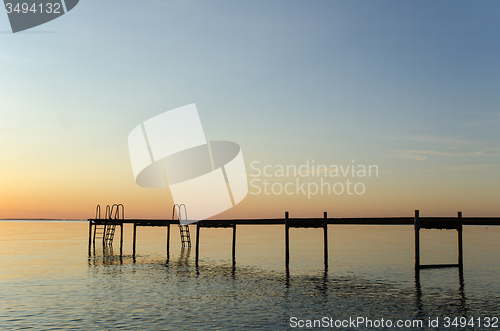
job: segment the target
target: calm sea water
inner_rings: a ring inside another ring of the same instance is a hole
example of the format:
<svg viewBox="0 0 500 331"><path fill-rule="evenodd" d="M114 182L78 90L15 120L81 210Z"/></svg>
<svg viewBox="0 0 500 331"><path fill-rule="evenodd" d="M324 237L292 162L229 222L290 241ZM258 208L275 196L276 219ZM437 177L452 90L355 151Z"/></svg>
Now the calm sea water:
<svg viewBox="0 0 500 331"><path fill-rule="evenodd" d="M306 329L297 326L316 320L330 323L326 329L347 330L417 330L421 329L480 330L499 329L500 325L493 317L500 317L500 228L468 226L464 230L464 268L461 274L457 268L414 271L413 230L412 226L329 226L329 267L323 265L323 232L318 229L291 229L290 269L286 271L284 263L284 226L239 226L237 230L236 263L232 265L231 252L232 229L202 229L200 237L200 261L196 268L193 250L181 250L178 230L173 226L170 254L167 260L165 249L165 228L138 228L137 256L135 262L132 258L132 226L125 226L123 255L119 255L119 240L115 242L114 249L103 250L100 244L88 257L88 224L84 222L52 222L2 221L0 225L0 329L68 330L167 330ZM421 232L422 263L456 263L456 231L425 230ZM460 325L460 320L446 329L446 317L466 317L467 325ZM349 319L370 319L373 324L346 325ZM424 327L394 325L398 320L408 323L420 319ZM428 322L437 318L439 327L429 327ZM389 319L393 327L386 326Z"/></svg>

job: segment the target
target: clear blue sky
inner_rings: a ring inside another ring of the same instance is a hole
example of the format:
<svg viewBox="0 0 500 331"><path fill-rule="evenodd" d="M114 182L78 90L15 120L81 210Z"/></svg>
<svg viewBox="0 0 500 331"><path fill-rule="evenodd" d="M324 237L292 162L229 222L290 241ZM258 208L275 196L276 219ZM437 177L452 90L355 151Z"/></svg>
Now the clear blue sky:
<svg viewBox="0 0 500 331"><path fill-rule="evenodd" d="M476 214L499 215L500 123L500 2L494 1L180 1L82 0L72 11L58 19L25 32L11 34L7 15L0 15L0 200L0 217L33 216L87 217L85 213L94 206L95 189L101 200L143 195L145 190L134 185L128 158L127 135L135 126L158 113L196 102L207 138L239 142L248 165L253 160L274 164L302 164L308 159L324 164L347 164L351 162L379 165L380 175L363 198L351 199L338 213L342 215L379 215L400 214L421 208L436 214L450 214L461 208ZM304 202L307 211L330 208L329 199L317 197L317 202L282 199L276 202L278 212ZM67 199L71 211L54 212L61 197ZM249 195L246 207L266 203Z"/></svg>

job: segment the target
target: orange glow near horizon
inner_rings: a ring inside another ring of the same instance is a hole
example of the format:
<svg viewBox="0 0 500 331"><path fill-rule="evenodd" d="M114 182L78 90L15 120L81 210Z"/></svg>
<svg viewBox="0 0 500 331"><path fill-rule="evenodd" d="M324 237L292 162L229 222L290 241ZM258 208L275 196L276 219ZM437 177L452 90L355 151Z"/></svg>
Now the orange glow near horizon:
<svg viewBox="0 0 500 331"><path fill-rule="evenodd" d="M255 189L249 188L249 193L245 199L234 207L212 218L216 219L251 218L283 218L285 210L289 212L291 217L322 217L324 211L328 212L328 217L369 217L412 216L415 209L421 210L421 215L434 216L452 216L461 210L465 216L499 216L500 210L493 197L497 194L494 190L478 192L472 191L464 195L463 187L427 186L422 183L404 183L405 188L395 180L379 178L366 184L366 192L362 195L313 194L308 200L307 195L261 194L255 195ZM49 180L17 182L13 179L9 182L4 184L0 193L0 198L3 202L0 214L0 219L44 218L49 219L82 219L93 218L96 206L99 203L103 209L106 204L121 203L125 205L125 218L147 218L170 219L173 201L168 189L148 189L137 186L126 173L124 179L100 176L98 185L81 178L73 181L63 180L52 186Z"/></svg>

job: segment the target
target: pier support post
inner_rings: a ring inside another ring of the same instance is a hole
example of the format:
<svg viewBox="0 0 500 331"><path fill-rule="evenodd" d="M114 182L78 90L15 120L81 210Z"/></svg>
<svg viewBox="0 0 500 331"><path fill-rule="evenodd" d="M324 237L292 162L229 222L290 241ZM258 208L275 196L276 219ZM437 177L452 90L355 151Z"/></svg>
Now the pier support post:
<svg viewBox="0 0 500 331"><path fill-rule="evenodd" d="M285 262L287 268L289 264L289 212L287 212L289 211L285 212Z"/></svg>
<svg viewBox="0 0 500 331"><path fill-rule="evenodd" d="M167 256L169 256L169 252L170 236L170 224L167 224L167 233L166 244Z"/></svg>
<svg viewBox="0 0 500 331"><path fill-rule="evenodd" d="M135 258L136 248L136 223L134 220L133 233L133 255Z"/></svg>
<svg viewBox="0 0 500 331"><path fill-rule="evenodd" d="M91 254L92 235L92 222L93 221L89 220L89 235L88 252L89 257Z"/></svg>
<svg viewBox="0 0 500 331"><path fill-rule="evenodd" d="M458 235L458 262L459 268L462 268L463 266L463 253L462 234L463 227L462 222L462 212L458 212L458 214L459 224L457 229Z"/></svg>
<svg viewBox="0 0 500 331"><path fill-rule="evenodd" d="M415 268L418 269L420 268L420 254L419 235L420 227L419 214L419 210L415 210L414 222L415 240Z"/></svg>
<svg viewBox="0 0 500 331"><path fill-rule="evenodd" d="M324 264L326 268L328 265L328 240L327 225L328 227L327 220L327 212L324 212L324 222L323 226L324 232Z"/></svg>
<svg viewBox="0 0 500 331"><path fill-rule="evenodd" d="M232 250L232 259L233 265L235 262L235 253L236 237L236 224L233 224L233 233Z"/></svg>
<svg viewBox="0 0 500 331"><path fill-rule="evenodd" d="M120 225L120 256L122 255L123 251L123 219Z"/></svg>
<svg viewBox="0 0 500 331"><path fill-rule="evenodd" d="M107 223L105 223L103 232L104 232L102 239L103 250L103 252L106 246L106 235L108 231L108 229L107 231L109 224L108 226L108 221L105 222Z"/></svg>
<svg viewBox="0 0 500 331"><path fill-rule="evenodd" d="M196 266L198 266L199 250L199 244L200 230L200 226L198 221L196 224L196 245L195 260Z"/></svg>

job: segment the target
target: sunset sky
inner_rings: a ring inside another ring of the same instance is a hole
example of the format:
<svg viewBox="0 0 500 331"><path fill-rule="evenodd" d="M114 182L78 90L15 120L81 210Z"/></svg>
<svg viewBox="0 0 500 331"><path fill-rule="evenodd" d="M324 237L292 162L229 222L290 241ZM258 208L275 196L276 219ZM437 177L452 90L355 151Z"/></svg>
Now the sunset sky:
<svg viewBox="0 0 500 331"><path fill-rule="evenodd" d="M55 20L27 31L13 34L6 14L0 15L0 218L58 218L85 219L93 217L96 204L124 203L126 218L169 218L173 201L168 189L146 189L134 182L127 144L128 135L137 125L160 113L195 102L208 140L232 140L241 146L250 180L261 179L249 164L295 166L310 164L330 166L377 165L378 177L323 177L328 183L363 182L365 194L280 194L250 193L239 205L217 216L221 218L283 217L284 210L297 217L321 217L326 210L330 217L383 216L411 216L416 208L425 216L447 216L462 210L465 216L500 216L500 1L333 1L279 0L267 1L155 0L141 1L105 0L82 0L72 11ZM321 177L266 178L272 183L320 183Z"/></svg>

